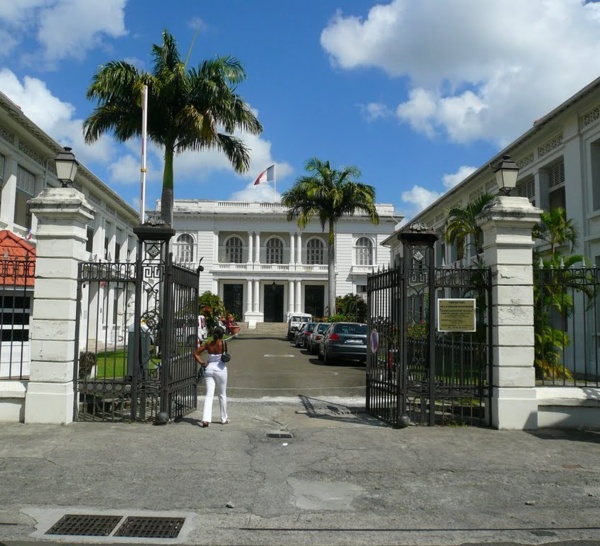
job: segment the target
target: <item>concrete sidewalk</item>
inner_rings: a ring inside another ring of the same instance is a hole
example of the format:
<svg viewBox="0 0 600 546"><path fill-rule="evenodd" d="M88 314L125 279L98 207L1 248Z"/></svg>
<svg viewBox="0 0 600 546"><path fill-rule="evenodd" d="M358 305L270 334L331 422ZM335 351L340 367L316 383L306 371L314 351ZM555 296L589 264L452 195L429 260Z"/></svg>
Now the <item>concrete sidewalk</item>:
<svg viewBox="0 0 600 546"><path fill-rule="evenodd" d="M68 426L8 425L0 426L0 543L9 545L50 542L112 544L221 544L225 545L316 544L427 544L508 543L537 544L585 541L600 544L600 433L581 431L508 432L474 428L411 427L396 431L359 411L363 399L294 399L230 400L230 425L214 424L205 430L197 426L198 413L166 426L133 424L77 423ZM120 523L105 537L50 535L45 533L66 514L84 516L102 515L180 518L181 528L175 538L115 537Z"/></svg>

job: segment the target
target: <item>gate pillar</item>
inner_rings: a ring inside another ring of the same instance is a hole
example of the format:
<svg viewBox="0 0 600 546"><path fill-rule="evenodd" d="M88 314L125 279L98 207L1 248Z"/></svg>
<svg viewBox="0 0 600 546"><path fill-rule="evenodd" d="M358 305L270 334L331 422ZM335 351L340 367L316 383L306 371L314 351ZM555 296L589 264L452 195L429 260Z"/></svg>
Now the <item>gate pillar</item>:
<svg viewBox="0 0 600 546"><path fill-rule="evenodd" d="M540 219L541 210L534 207L526 197L498 196L492 204L476 219L484 234L484 260L486 265L491 268L492 276L493 371L492 376L492 426L499 429L537 430L537 407L534 365L534 312L532 251L533 247L532 228Z"/></svg>
<svg viewBox="0 0 600 546"><path fill-rule="evenodd" d="M404 279L402 299L403 305L401 319L401 338L403 370L402 382L405 386L408 380L406 376L409 362L408 352L407 333L410 314L413 320L425 321L427 325L427 349L425 353L423 362L429 381L427 397L429 401L429 425L433 426L435 422L435 390L434 386L435 368L435 290L434 286L435 268L435 260L434 245L439 237L423 223L416 222L411 224L399 234L398 239L403 243L403 275ZM421 300L422 307L417 314L413 309L409 314L409 299L416 296ZM407 406L403 399L403 408Z"/></svg>
<svg viewBox="0 0 600 546"><path fill-rule="evenodd" d="M31 211L38 218L36 274L34 293L34 311L31 327L31 369L25 401L25 423L66 424L73 422L74 392L73 384L76 353L76 313L78 264L86 258L87 225L94 216L95 211L89 204L82 193L73 188L48 188L29 201Z"/></svg>

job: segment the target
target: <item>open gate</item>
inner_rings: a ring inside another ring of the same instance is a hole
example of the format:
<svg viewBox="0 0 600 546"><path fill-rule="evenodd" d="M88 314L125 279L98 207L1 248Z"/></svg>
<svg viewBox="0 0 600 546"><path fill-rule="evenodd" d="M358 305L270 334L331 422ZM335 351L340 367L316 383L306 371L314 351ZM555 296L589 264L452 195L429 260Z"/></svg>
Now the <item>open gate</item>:
<svg viewBox="0 0 600 546"><path fill-rule="evenodd" d="M367 363L366 407L369 413L397 427L413 424L451 424L491 426L491 336L492 330L490 270L477 261L472 269L435 268L433 245L438 237L418 223L409 227L400 234L403 245L403 256L393 267L369 276L367 284L369 345Z"/></svg>
<svg viewBox="0 0 600 546"><path fill-rule="evenodd" d="M174 232L169 228L144 225L134 230L138 238L138 257L136 263L88 262L79 264L76 332L75 401L74 420L111 421L126 420L163 423L170 419L178 419L195 410L197 405L196 363L192 355L198 341L198 301L199 271L192 271L173 263L172 255L168 253L168 243Z"/></svg>

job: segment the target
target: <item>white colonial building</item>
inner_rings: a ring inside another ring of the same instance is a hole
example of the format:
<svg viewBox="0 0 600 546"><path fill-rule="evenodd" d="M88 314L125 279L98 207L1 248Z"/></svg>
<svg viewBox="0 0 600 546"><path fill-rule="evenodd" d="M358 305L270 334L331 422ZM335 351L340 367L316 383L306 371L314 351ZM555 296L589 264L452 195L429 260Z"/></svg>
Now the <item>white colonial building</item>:
<svg viewBox="0 0 600 546"><path fill-rule="evenodd" d="M454 188L449 191L410 221L419 221L436 230L439 237L436 247L437 266L457 264L460 260L466 266L474 254L473 245L467 242L465 256L458 261L457 249L445 243L443 236L449 208L464 207L485 192L495 194L497 190L493 169L489 166L498 164L504 155L508 155L519 167L517 187L511 194L527 197L535 206L545 210L561 206L566 210L567 218L572 219L580 232L579 245L573 251L588 256L596 266L600 266L600 77L546 115L532 122L532 127ZM400 252L396 237L390 237L385 243L391 245L392 255Z"/></svg>
<svg viewBox="0 0 600 546"><path fill-rule="evenodd" d="M286 220L287 209L280 204L250 202L189 200L176 200L174 208L174 227L176 231L173 248L176 261L195 269L200 264L205 268L200 277L200 293L210 291L220 296L228 312L233 313L238 321L246 321L251 328L258 322L284 322L288 312L307 312L316 317L324 316L333 304L327 300L327 235L317 221L300 230L296 222ZM352 293L366 296L367 275L390 263L389 249L381 244L395 228L402 217L396 216L393 205L376 204L380 222L373 226L368 216L360 213L342 219L337 223L335 247L336 275L336 296L343 296Z"/></svg>
<svg viewBox="0 0 600 546"><path fill-rule="evenodd" d="M20 260L27 256L32 265L27 283L15 282L10 273L18 270L13 265L0 271L0 375L0 379L20 379L29 377L29 331L33 309L34 275L36 255L38 220L31 212L28 202L46 189L62 187L56 175L55 158L64 148L30 120L13 101L0 92L0 260ZM92 217L87 225L86 259L97 261L135 261L137 241L132 228L139 223L139 213L84 166L79 165L73 187L83 194L93 211ZM103 307L98 330L109 332L111 338L116 336L111 325L111 303ZM113 302L109 287L104 287L104 293L91 295L99 301Z"/></svg>

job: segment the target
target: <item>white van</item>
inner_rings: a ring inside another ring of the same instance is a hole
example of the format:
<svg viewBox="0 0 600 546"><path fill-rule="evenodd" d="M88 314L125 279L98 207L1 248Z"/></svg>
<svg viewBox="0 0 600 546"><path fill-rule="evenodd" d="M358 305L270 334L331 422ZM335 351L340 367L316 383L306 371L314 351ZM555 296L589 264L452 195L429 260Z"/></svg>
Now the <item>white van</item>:
<svg viewBox="0 0 600 546"><path fill-rule="evenodd" d="M287 339L290 341L294 339L296 331L301 327L304 323L312 321L312 315L305 313L288 313L288 321Z"/></svg>

